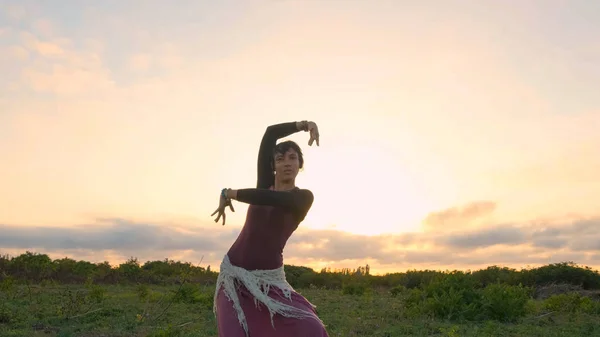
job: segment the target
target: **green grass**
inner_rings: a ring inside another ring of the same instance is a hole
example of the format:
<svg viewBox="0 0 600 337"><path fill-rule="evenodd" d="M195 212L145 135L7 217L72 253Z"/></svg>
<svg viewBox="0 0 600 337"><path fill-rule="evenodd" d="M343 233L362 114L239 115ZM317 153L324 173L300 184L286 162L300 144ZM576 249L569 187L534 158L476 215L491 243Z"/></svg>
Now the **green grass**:
<svg viewBox="0 0 600 337"><path fill-rule="evenodd" d="M183 287L143 285L139 286L56 285L14 286L3 288L0 294L0 336L12 337L59 336L111 337L116 336L196 336L200 337L217 336L216 322L212 312L213 287L187 284ZM527 315L514 323L502 323L494 321L464 322L428 318L423 314L407 309L404 295L391 296L388 291L367 290L363 295L346 295L340 290L298 289L301 293L317 306L319 315L327 325L330 336L389 336L538 336L542 337L559 336L600 336L600 315L574 310L547 314L549 309L543 302L531 300L527 305Z"/></svg>

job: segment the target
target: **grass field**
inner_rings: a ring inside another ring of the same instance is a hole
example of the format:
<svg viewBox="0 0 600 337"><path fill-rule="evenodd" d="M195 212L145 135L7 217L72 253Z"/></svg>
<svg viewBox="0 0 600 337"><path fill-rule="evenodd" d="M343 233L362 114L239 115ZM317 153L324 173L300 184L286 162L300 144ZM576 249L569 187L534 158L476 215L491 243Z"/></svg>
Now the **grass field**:
<svg viewBox="0 0 600 337"><path fill-rule="evenodd" d="M143 285L133 286L107 285L67 285L48 284L31 286L22 285L3 290L0 296L0 336L6 337L27 336L83 336L88 337L131 336L217 336L216 324L212 311L212 300L213 290L210 286L188 285L184 287ZM538 336L542 337L559 336L600 336L600 315L587 313L561 305L553 312L540 300L530 300L527 304L527 314L515 323L502 323L495 321L468 322L435 320L406 309L406 297L401 294L393 297L389 291L378 291L370 289L364 295L346 295L341 290L297 289L318 307L319 315L327 325L330 336Z"/></svg>

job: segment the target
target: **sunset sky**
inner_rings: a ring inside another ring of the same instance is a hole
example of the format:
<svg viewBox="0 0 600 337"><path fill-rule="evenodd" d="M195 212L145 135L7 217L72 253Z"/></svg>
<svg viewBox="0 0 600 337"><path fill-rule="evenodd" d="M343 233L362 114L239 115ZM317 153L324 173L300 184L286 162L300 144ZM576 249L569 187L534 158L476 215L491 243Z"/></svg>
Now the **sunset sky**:
<svg viewBox="0 0 600 337"><path fill-rule="evenodd" d="M600 268L600 1L420 1L183 1L79 1L60 6L53 2L1 0L0 11L0 253L15 255L30 250L60 257L119 263L134 255L142 261L168 258L217 266L242 227L248 205L237 203L224 228L209 215L217 208L220 189L255 187L257 147L267 125L298 120L315 120L321 132L320 146L308 147L308 133L298 133L288 138L300 143L307 163L296 184L314 191L314 207L286 246L285 263L312 267L353 268L369 263L374 273L420 269L475 269L494 264L518 268L567 261Z"/></svg>

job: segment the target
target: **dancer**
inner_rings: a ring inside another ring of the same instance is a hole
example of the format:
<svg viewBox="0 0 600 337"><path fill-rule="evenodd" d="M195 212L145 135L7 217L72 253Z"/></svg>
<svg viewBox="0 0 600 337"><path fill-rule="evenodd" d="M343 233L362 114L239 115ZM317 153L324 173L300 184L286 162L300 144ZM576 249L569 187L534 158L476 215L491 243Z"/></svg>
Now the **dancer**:
<svg viewBox="0 0 600 337"><path fill-rule="evenodd" d="M249 204L246 221L238 237L224 257L221 264L214 297L214 310L218 323L219 337L274 337L278 336L295 337L328 337L324 324L319 318L313 305L305 298L294 290L285 278L283 258L283 250L288 239L304 219L312 205L314 197L310 190L297 188L294 180L305 162L300 148L294 141L286 141L276 145L277 140L300 131L310 132L309 147L315 142L319 147L319 135L317 126L314 122L302 121L284 123L268 126L261 142L258 157L257 188L222 190L218 208L212 215L218 214L215 223L222 217L225 225L225 210L228 206L234 212L231 201L235 200Z"/></svg>

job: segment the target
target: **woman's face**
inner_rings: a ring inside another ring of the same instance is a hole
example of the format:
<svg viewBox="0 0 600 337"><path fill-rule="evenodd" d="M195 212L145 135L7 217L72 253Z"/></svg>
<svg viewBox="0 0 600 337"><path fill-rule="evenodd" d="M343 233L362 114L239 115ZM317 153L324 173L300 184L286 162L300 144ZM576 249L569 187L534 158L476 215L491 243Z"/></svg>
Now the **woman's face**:
<svg viewBox="0 0 600 337"><path fill-rule="evenodd" d="M275 173L276 177L282 181L287 181L294 180L298 173L300 164L298 153L294 149L289 149L285 154L277 153L275 154L274 159Z"/></svg>

